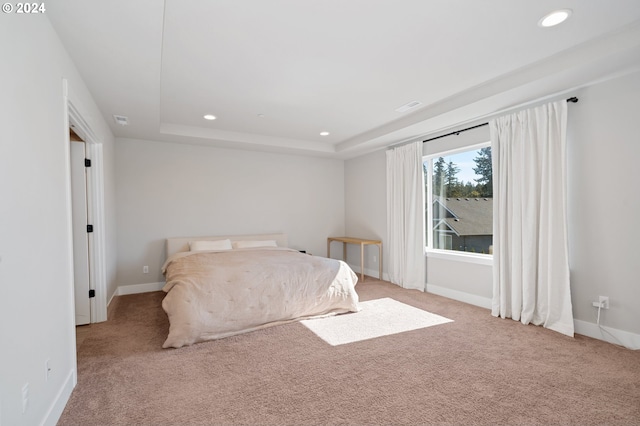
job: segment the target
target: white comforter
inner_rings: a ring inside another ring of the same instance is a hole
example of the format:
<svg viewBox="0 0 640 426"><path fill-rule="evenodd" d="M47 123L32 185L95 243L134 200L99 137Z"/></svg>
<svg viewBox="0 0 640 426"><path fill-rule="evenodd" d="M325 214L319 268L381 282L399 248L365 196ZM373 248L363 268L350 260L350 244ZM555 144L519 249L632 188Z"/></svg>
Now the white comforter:
<svg viewBox="0 0 640 426"><path fill-rule="evenodd" d="M179 253L169 258L163 267L166 278L166 284L163 289L167 294L162 305L170 320L169 335L163 346L177 348L199 342L221 338L263 328L269 326L309 318L358 311L358 296L355 290L357 277L348 265L342 261L307 255L290 249L272 247L239 249L224 251L196 252Z"/></svg>

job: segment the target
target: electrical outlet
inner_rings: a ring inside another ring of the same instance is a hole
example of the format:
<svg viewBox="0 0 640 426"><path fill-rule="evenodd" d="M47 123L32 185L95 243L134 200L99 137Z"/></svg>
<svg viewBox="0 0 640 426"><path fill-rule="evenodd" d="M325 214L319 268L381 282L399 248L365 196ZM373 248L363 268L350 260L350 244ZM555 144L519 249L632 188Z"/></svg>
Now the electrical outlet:
<svg viewBox="0 0 640 426"><path fill-rule="evenodd" d="M149 267L145 265L144 267L143 265L143 273L147 274L148 272L149 274Z"/></svg>
<svg viewBox="0 0 640 426"><path fill-rule="evenodd" d="M606 296L599 296L599 302L603 310L604 309L609 309L609 298Z"/></svg>
<svg viewBox="0 0 640 426"><path fill-rule="evenodd" d="M606 296L599 296L599 300L597 302L593 302L592 305L597 308L605 309L609 309L609 298Z"/></svg>

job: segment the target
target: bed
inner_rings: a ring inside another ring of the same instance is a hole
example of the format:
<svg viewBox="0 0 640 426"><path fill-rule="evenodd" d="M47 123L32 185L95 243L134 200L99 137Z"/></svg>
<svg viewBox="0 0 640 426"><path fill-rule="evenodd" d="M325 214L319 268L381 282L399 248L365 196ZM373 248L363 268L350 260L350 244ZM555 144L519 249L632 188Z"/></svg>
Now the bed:
<svg viewBox="0 0 640 426"><path fill-rule="evenodd" d="M359 311L358 296L355 290L357 276L344 261L308 255L287 247L287 236L283 234L262 234L257 235L180 238L167 238L167 259L162 268L166 281L163 291L167 293L162 303L170 323L169 334L162 348L178 348L200 342L218 339L293 321Z"/></svg>

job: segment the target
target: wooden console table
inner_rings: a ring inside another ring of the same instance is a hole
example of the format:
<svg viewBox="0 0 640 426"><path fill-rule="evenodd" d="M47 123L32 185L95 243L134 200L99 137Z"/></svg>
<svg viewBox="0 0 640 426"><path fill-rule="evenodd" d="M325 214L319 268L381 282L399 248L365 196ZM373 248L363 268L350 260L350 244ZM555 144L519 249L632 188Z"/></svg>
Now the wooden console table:
<svg viewBox="0 0 640 426"><path fill-rule="evenodd" d="M336 241L343 243L343 259L346 263L347 244L360 244L361 264L361 280L364 281L364 245L377 245L379 252L379 279L382 280L382 242L379 240L373 240L350 237L329 237L327 240L327 257L331 258L330 257L330 252L331 242Z"/></svg>

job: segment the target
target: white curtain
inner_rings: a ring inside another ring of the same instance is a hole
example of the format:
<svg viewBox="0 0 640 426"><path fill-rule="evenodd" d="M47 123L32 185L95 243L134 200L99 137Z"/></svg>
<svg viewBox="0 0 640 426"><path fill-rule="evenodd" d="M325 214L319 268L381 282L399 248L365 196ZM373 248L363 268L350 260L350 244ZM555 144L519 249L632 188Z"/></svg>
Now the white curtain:
<svg viewBox="0 0 640 426"><path fill-rule="evenodd" d="M567 103L563 100L495 119L490 121L492 147L494 194L494 266L492 315L519 320L524 324L534 323L573 337L574 330L569 275L566 203L566 137Z"/></svg>
<svg viewBox="0 0 640 426"><path fill-rule="evenodd" d="M386 152L387 168L387 221L389 258L387 262L389 278L391 282L405 288L416 289L424 291L426 262L424 254L425 245L424 238L425 234L424 227L424 178L422 162L422 142L420 141L391 149Z"/></svg>

